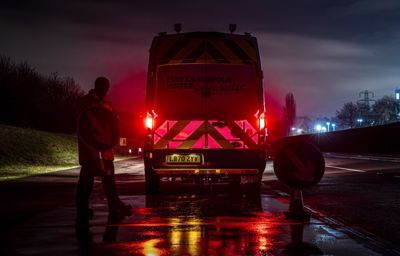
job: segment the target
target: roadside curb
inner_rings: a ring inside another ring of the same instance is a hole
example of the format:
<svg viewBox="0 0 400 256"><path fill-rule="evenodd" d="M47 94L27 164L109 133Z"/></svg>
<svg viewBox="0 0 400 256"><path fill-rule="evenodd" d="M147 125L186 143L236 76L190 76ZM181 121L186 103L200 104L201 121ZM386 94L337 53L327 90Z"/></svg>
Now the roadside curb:
<svg viewBox="0 0 400 256"><path fill-rule="evenodd" d="M400 155L377 155L363 154L353 153L349 154L349 153L329 152L324 152L324 156L326 156L334 158L356 159L363 160L384 161L393 162L399 162L400 164Z"/></svg>

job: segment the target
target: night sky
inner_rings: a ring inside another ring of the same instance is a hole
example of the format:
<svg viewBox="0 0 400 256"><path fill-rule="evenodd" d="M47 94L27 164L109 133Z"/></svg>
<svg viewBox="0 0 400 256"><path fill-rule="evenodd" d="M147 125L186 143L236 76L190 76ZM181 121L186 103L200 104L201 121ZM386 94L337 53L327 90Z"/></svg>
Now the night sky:
<svg viewBox="0 0 400 256"><path fill-rule="evenodd" d="M26 61L43 74L57 72L62 76L71 76L86 90L92 87L94 79L101 75L109 77L114 86L111 93L117 108L134 112L143 109L148 52L152 38L162 31L173 33L173 23L182 23L182 32L199 31L213 31L228 32L228 24L237 23L237 33L249 32L258 38L264 73L268 104L271 109L283 103L286 93L293 92L297 105L298 115L308 115L314 117L332 116L346 102L359 100L359 91L367 89L375 93L375 99L388 95L393 95L400 82L400 0L368 0L364 1L346 0L303 0L217 1L213 0L191 1L131 1L127 0L113 1L74 1L70 0L22 1L13 0L0 2L0 53L18 61Z"/></svg>

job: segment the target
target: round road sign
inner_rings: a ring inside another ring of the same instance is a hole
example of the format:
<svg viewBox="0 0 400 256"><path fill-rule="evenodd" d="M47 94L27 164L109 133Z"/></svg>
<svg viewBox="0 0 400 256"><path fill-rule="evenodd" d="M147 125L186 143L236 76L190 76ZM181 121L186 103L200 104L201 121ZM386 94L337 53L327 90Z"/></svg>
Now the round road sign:
<svg viewBox="0 0 400 256"><path fill-rule="evenodd" d="M81 140L88 146L96 150L102 151L111 149L115 146L119 139L119 135L118 120L116 116L113 112L106 108L98 106L88 108L81 113L78 118L78 135Z"/></svg>
<svg viewBox="0 0 400 256"><path fill-rule="evenodd" d="M324 173L325 163L322 153L317 148L311 144L303 141L297 141L295 142L291 142L287 144L278 151L274 159L274 171L278 179L286 185L295 189L302 189L310 187L318 183L321 179Z"/></svg>

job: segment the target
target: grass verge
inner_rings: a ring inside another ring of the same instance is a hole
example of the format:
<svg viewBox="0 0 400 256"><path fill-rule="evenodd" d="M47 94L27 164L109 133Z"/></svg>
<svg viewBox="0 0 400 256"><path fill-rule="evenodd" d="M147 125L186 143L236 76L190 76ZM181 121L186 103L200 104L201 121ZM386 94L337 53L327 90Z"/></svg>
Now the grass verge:
<svg viewBox="0 0 400 256"><path fill-rule="evenodd" d="M76 136L73 135L59 134L34 130L33 129L16 127L4 125L0 125L0 181L12 180L30 176L42 174L79 167L78 158L78 149ZM130 156L123 156L116 155L115 161L119 161L131 158Z"/></svg>
<svg viewBox="0 0 400 256"><path fill-rule="evenodd" d="M0 125L0 181L15 179L33 175L57 171L64 169L72 168L78 166L78 157L76 137L72 135L58 134L34 130L27 128L22 128L4 125Z"/></svg>

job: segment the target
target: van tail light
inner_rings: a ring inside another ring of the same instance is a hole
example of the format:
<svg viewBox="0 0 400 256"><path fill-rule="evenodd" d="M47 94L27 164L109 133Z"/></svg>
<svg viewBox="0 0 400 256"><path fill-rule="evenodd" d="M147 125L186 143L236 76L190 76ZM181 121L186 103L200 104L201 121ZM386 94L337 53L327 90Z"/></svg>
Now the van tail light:
<svg viewBox="0 0 400 256"><path fill-rule="evenodd" d="M255 114L254 116L258 119L258 127L260 131L263 131L266 127L266 122L265 113L263 112L260 113L259 109Z"/></svg>
<svg viewBox="0 0 400 256"><path fill-rule="evenodd" d="M154 120L156 119L157 115L153 109L151 113L147 112L145 123L146 127L148 130L152 130L154 126Z"/></svg>
<svg viewBox="0 0 400 256"><path fill-rule="evenodd" d="M258 118L259 128L260 130L264 130L266 126L266 122L265 113L261 113Z"/></svg>
<svg viewBox="0 0 400 256"><path fill-rule="evenodd" d="M147 113L147 114L145 122L146 127L148 130L152 130L154 125L154 119L152 115L153 114Z"/></svg>

